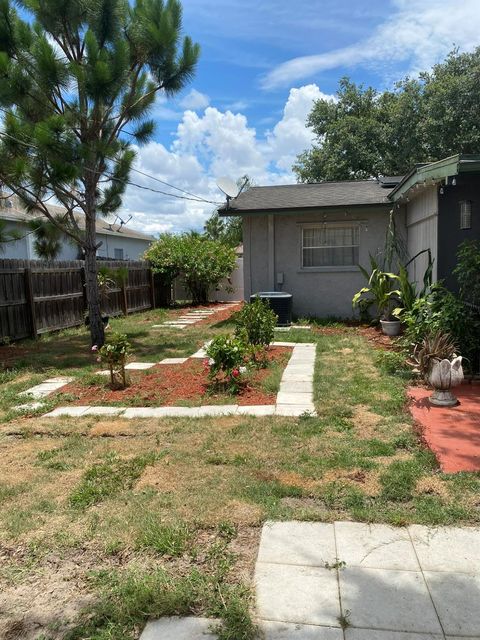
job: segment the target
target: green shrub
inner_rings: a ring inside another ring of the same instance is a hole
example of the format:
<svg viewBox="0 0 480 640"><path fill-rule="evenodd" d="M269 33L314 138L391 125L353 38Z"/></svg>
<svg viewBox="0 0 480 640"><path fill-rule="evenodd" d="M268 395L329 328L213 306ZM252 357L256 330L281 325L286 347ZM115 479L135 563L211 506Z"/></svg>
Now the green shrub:
<svg viewBox="0 0 480 640"><path fill-rule="evenodd" d="M214 338L206 349L208 359L205 363L209 370L209 377L212 382L219 383L225 383L230 391L237 394L242 384L242 376L246 373L245 362L247 351L245 343L237 337L226 335L221 335Z"/></svg>
<svg viewBox="0 0 480 640"><path fill-rule="evenodd" d="M236 255L234 249L220 242L190 233L175 235L166 233L161 235L158 241L152 244L145 253L145 258L150 261L153 270L163 275L165 282L170 283L179 275L184 279L185 285L191 295L194 304L207 302L209 291L218 288L220 282L225 278L229 278L236 265Z"/></svg>
<svg viewBox="0 0 480 640"><path fill-rule="evenodd" d="M270 307L268 303L257 296L253 301L243 307L236 317L236 335L247 342L254 347L266 347L272 342L278 318L274 311Z"/></svg>
<svg viewBox="0 0 480 640"><path fill-rule="evenodd" d="M127 385L127 379L125 367L131 350L131 346L125 334L112 333L107 343L104 344L99 351L99 359L101 363L107 366L110 372L110 381L113 389L124 389Z"/></svg>

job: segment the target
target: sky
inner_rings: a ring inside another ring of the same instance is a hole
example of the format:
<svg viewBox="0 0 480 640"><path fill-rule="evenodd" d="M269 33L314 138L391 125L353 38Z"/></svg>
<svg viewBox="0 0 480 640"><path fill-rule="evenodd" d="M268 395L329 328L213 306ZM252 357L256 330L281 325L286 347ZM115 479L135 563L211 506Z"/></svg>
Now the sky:
<svg viewBox="0 0 480 640"><path fill-rule="evenodd" d="M184 31L202 46L196 77L181 94L169 100L159 96L152 115L156 122L156 132L153 140L137 150L136 168L208 201L201 202L167 196L130 186L125 195L121 217L133 216L128 226L156 235L165 231L201 230L205 221L225 198L215 183L218 178L225 176L235 180L246 174L258 185L295 183L291 167L297 155L311 146L313 135L304 122L315 100L321 98L334 99L339 79L344 76L379 89L391 88L397 79L420 72L443 60L455 45L462 51L470 51L480 44L480 0L295 0L183 0ZM130 177L133 182L179 195L185 195L134 172Z"/></svg>

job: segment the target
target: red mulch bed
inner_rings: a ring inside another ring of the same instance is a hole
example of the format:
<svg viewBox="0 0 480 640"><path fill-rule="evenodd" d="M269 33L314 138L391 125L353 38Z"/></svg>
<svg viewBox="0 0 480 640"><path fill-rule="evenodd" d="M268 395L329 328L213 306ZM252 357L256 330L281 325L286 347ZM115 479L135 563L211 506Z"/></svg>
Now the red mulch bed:
<svg viewBox="0 0 480 640"><path fill-rule="evenodd" d="M275 404L276 393L268 393L261 388L260 384L272 372L269 368L257 370L251 373L249 381L238 395L230 395L221 391L215 392L209 388L207 374L204 367L203 360L190 358L184 364L170 365L158 365L144 372L130 371L131 385L123 390L111 390L108 386L108 378L105 376L105 385L84 386L77 383L72 383L62 388L60 392L75 395L75 405L108 405L113 403L131 406L176 406L184 404L194 405L223 404L258 405ZM271 347L268 356L270 361L274 360L283 366L287 364L291 349L286 347Z"/></svg>
<svg viewBox="0 0 480 640"><path fill-rule="evenodd" d="M410 387L408 391L410 402L409 408L412 415L420 427L423 439L436 456L443 472L448 473L454 473L462 471L480 471L480 383L469 384L464 383L453 390L459 401L457 406L448 408L432 406L428 399L433 390L420 387Z"/></svg>

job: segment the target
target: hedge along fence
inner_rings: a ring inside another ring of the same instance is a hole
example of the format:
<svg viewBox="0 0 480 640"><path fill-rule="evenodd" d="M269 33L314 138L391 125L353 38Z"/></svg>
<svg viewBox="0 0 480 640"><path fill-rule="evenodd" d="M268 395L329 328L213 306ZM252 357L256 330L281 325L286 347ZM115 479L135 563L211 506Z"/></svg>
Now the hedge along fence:
<svg viewBox="0 0 480 640"><path fill-rule="evenodd" d="M84 265L83 261L70 261L48 262L9 259L0 261L0 340L4 342L29 337L34 337L47 332L77 326L83 324L87 307ZM112 316L140 311L170 304L171 300L171 287L163 284L162 279L153 273L148 262L98 261L98 265L114 270L121 267L128 270L128 277L123 285L112 288L109 293L106 311Z"/></svg>

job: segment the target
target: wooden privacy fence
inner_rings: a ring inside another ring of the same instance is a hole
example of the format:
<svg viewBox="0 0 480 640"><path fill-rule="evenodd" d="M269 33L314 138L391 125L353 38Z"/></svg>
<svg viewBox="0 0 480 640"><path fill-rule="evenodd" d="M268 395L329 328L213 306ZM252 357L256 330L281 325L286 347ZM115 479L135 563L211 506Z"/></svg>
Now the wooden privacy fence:
<svg viewBox="0 0 480 640"><path fill-rule="evenodd" d="M28 337L36 337L42 333L80 325L84 322L87 305L85 283L84 261L47 262L20 260L0 260L0 340L16 340ZM126 314L169 304L171 300L171 287L165 286L160 278L152 272L147 262L98 261L99 266L104 266L114 270L120 268L127 269L128 275L123 285L110 288L104 311L111 315Z"/></svg>

